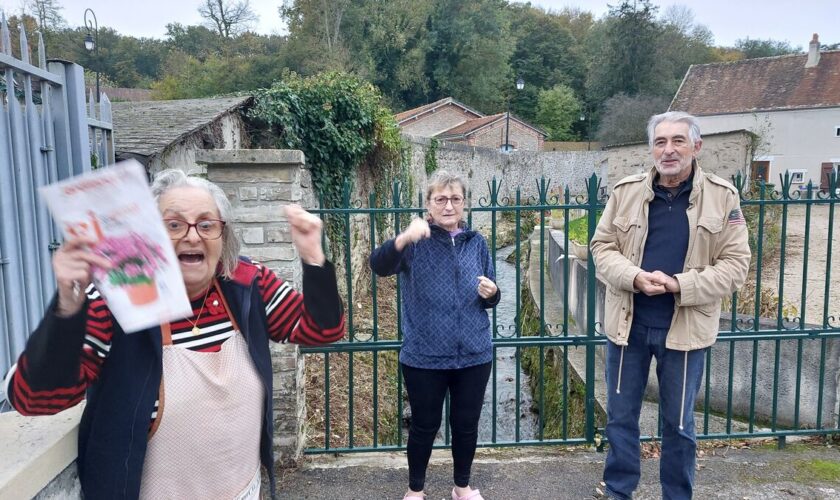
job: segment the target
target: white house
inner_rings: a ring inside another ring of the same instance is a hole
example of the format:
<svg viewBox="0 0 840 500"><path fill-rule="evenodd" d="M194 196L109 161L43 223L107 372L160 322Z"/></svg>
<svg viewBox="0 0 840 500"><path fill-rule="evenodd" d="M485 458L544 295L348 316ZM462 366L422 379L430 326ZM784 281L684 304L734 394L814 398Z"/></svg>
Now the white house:
<svg viewBox="0 0 840 500"><path fill-rule="evenodd" d="M780 174L790 171L797 187L802 188L810 181L822 189L827 189L829 173L840 166L840 50L819 52L818 34L814 34L807 54L791 55L691 66L670 106L671 110L685 111L699 117L703 134L746 129L757 135L751 173L752 178L778 183Z"/></svg>

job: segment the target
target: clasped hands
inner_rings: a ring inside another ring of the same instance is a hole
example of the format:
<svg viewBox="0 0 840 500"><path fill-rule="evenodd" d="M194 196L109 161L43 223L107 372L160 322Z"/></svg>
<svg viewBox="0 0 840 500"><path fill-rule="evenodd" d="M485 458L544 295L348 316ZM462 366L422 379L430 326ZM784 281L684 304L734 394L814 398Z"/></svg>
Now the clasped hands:
<svg viewBox="0 0 840 500"><path fill-rule="evenodd" d="M634 288L644 294L650 296L668 293L680 293L680 288L679 281L675 278L657 270L653 272L642 271L637 274L634 279Z"/></svg>

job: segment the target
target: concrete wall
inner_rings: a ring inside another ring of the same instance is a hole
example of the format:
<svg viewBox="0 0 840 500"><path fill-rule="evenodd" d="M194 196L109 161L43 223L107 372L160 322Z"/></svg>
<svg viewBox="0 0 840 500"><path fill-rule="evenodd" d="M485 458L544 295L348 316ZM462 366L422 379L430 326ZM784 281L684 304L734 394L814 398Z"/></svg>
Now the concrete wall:
<svg viewBox="0 0 840 500"><path fill-rule="evenodd" d="M209 150L199 152L196 160L206 165L208 179L223 188L234 208L233 222L242 242L242 253L266 265L299 290L302 279L302 270L299 257L291 242L287 220L283 215L283 206L289 203L300 203L304 195L300 185L309 183L302 152L279 150ZM274 439L275 457L278 463L289 464L300 458L304 444L305 404L304 381L304 360L296 345L271 343L274 378Z"/></svg>
<svg viewBox="0 0 840 500"><path fill-rule="evenodd" d="M803 428L816 428L818 419L824 426L832 428L837 425L840 408L840 339L827 339L824 361L825 373L820 381L821 341L804 339L802 343L802 358L798 399L796 399L798 340L782 340L779 344L779 365L777 389L777 424L781 426L794 426L794 410L799 409L799 425ZM748 341L726 342L720 340L711 347L710 389L710 407L713 412L726 413L730 393L728 385L730 348L734 350L732 397L732 411L738 420L747 420L750 410L754 342ZM773 416L776 340L762 340L757 343L754 415L760 427L767 427ZM568 264L569 310L579 333L586 333L586 291L588 286L587 261L571 257ZM564 240L562 231L552 231L549 241L550 277L551 285L557 295L563 297L565 282L564 261L567 257L563 248ZM604 302L606 287L599 277L597 281L595 318L601 328L604 323ZM658 385L653 364L645 397L651 400L658 400ZM720 331L731 331L730 314L725 312L721 314ZM702 410L706 389L702 386L698 399L698 408ZM763 320L762 329L775 329L775 321ZM821 384L823 388L822 407L819 402ZM821 328L809 324L807 328ZM751 318L739 317L742 321Z"/></svg>
<svg viewBox="0 0 840 500"><path fill-rule="evenodd" d="M702 133L703 144L697 161L703 169L713 173L727 180L740 171L746 175L749 171L750 160L749 147L751 140L750 132L742 130L717 134L709 133ZM607 166L606 167L607 177L605 185L612 187L616 182L629 175L645 172L653 166L651 153L648 144L646 142L606 147Z"/></svg>
<svg viewBox="0 0 840 500"><path fill-rule="evenodd" d="M779 175L784 173L786 169L805 169L807 173L804 179L804 185L811 179L816 187L820 185L821 162L840 164L840 138L836 131L840 124L840 108L828 108L752 113L746 113L698 117L701 128L705 133L711 133L741 129L750 130L761 136L765 144L757 150L757 159L770 161L769 182L778 183Z"/></svg>
<svg viewBox="0 0 840 500"><path fill-rule="evenodd" d="M80 488L75 467L77 452L78 425L85 402L52 416L25 417L15 412L0 413L0 442L4 448L0 456L0 499L25 498L52 498L71 499L80 498Z"/></svg>

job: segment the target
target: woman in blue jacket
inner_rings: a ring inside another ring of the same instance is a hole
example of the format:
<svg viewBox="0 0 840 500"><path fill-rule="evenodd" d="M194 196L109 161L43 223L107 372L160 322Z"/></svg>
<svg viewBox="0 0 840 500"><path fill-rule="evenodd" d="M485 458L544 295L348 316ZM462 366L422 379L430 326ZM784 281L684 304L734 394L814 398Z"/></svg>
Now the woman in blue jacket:
<svg viewBox="0 0 840 500"><path fill-rule="evenodd" d="M469 487L471 467L476 448L478 423L493 356L489 317L486 310L498 304L501 295L495 283L495 273L486 241L480 234L465 227L463 217L466 188L460 177L439 170L430 180L426 195L429 217L415 219L403 233L384 243L371 254L370 266L377 275L386 276L399 273L401 277L403 328L404 337L399 359L412 412L407 449L409 472L409 489L404 498L423 498L426 471L434 440L440 426L443 403L447 390L450 394L454 489L452 500L482 500L480 492Z"/></svg>

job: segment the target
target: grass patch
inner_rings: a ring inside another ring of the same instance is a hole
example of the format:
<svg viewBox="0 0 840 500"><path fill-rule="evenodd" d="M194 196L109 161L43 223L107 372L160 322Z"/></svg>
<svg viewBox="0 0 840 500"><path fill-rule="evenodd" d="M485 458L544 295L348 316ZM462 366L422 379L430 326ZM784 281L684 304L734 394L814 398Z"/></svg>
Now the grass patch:
<svg viewBox="0 0 840 500"><path fill-rule="evenodd" d="M816 459L794 462L794 466L797 471L797 480L803 482L811 482L815 479L822 481L834 483L840 483L840 462Z"/></svg>
<svg viewBox="0 0 840 500"><path fill-rule="evenodd" d="M571 220L570 220L566 231L570 240L580 244L588 244L589 240L588 225L588 214L584 214L584 215ZM600 220L603 210L596 210L596 222L595 220L596 227ZM562 213L558 215L562 218Z"/></svg>

